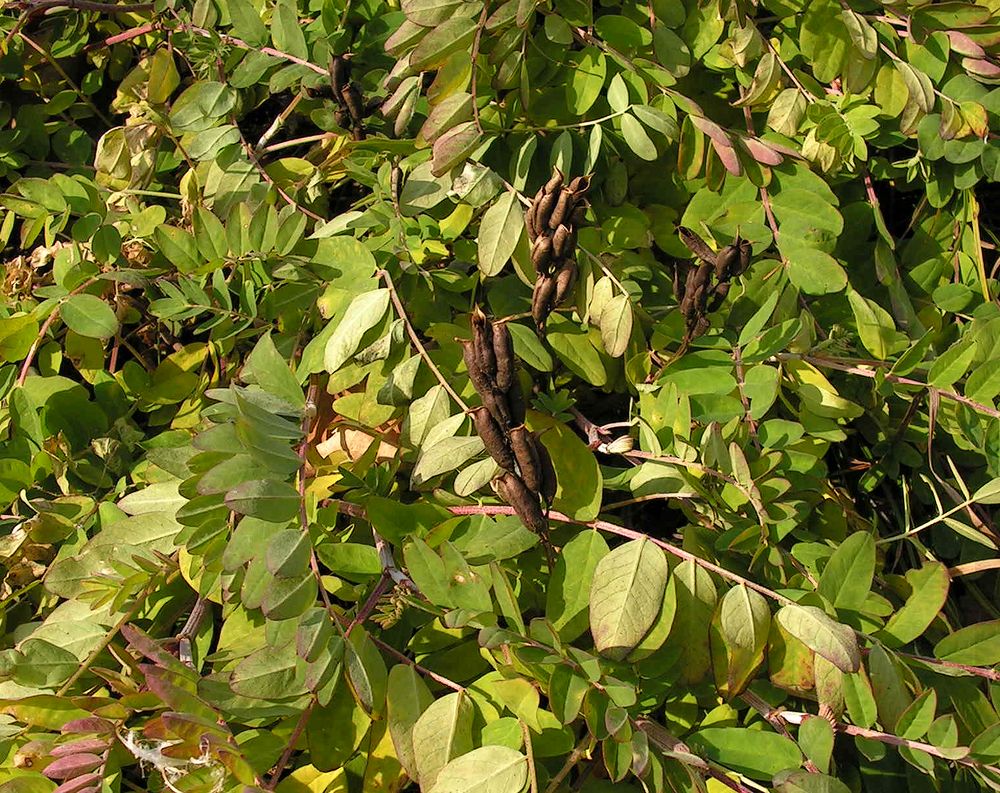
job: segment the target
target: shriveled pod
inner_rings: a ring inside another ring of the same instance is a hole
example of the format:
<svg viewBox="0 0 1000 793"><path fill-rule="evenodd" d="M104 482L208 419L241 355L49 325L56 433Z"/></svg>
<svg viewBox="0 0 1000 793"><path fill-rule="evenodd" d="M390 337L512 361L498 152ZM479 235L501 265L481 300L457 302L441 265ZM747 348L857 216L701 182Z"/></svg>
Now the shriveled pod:
<svg viewBox="0 0 1000 793"><path fill-rule="evenodd" d="M542 484L542 473L535 439L529 430L522 425L511 429L509 435L511 447L520 472L522 480L528 489L534 493L540 493Z"/></svg>
<svg viewBox="0 0 1000 793"><path fill-rule="evenodd" d="M717 255L714 270L716 278L720 281L727 280L735 274L739 265L740 252L736 245L730 244L721 249Z"/></svg>
<svg viewBox="0 0 1000 793"><path fill-rule="evenodd" d="M716 257L715 253L709 247L701 237L691 230L682 226L678 226L678 234L683 244L701 260L714 266Z"/></svg>
<svg viewBox="0 0 1000 793"><path fill-rule="evenodd" d="M575 177L569 184L569 189L577 200L583 196L590 188L591 177L588 175Z"/></svg>
<svg viewBox="0 0 1000 793"><path fill-rule="evenodd" d="M570 191L563 189L558 195L558 199L550 216L548 222L548 227L554 231L560 225L567 222L575 208L575 199Z"/></svg>
<svg viewBox="0 0 1000 793"><path fill-rule="evenodd" d="M544 186L539 189L525 213L525 221L529 236L533 243L540 230L537 221L537 212L540 202L544 195Z"/></svg>
<svg viewBox="0 0 1000 793"><path fill-rule="evenodd" d="M338 55L334 57L331 69L332 84L335 96L340 96L342 92L349 82L350 78L350 65L347 59L342 55Z"/></svg>
<svg viewBox="0 0 1000 793"><path fill-rule="evenodd" d="M542 233L536 237L531 252L531 259L535 268L538 273L549 273L553 250L553 238L546 233Z"/></svg>
<svg viewBox="0 0 1000 793"><path fill-rule="evenodd" d="M573 226L577 226L582 225L585 221L585 215L587 208L586 203L578 203L574 208L569 220Z"/></svg>
<svg viewBox="0 0 1000 793"><path fill-rule="evenodd" d="M473 341L463 339L459 340L463 350L463 359L474 387L481 396L493 390L493 385L491 380L487 375L482 366L476 354Z"/></svg>
<svg viewBox="0 0 1000 793"><path fill-rule="evenodd" d="M473 345L476 357L484 373L489 380L495 382L497 364L493 349L493 341L491 324L488 319L477 307L471 317L471 323L473 334Z"/></svg>
<svg viewBox="0 0 1000 793"><path fill-rule="evenodd" d="M551 311L552 302L556 289L556 278L549 275L542 275L536 281L533 293L531 310L532 316L538 326L542 326Z"/></svg>
<svg viewBox="0 0 1000 793"><path fill-rule="evenodd" d="M737 237L737 244L739 252L739 271L733 275L739 275L745 272L748 268L751 262L752 252L752 246L750 241Z"/></svg>
<svg viewBox="0 0 1000 793"><path fill-rule="evenodd" d="M543 187L544 192L548 194L556 193L558 191L562 188L564 180L564 174L557 168L553 168L553 174Z"/></svg>
<svg viewBox="0 0 1000 793"><path fill-rule="evenodd" d="M571 235L570 230L566 224L560 224L555 230L551 237L551 243L552 249L557 257L562 257L566 255L566 244Z"/></svg>
<svg viewBox="0 0 1000 793"><path fill-rule="evenodd" d="M483 404L501 428L505 429L513 425L510 412L505 395L492 387L479 394Z"/></svg>
<svg viewBox="0 0 1000 793"><path fill-rule="evenodd" d="M516 513L527 528L543 536L547 534L548 525L537 495L531 492L520 478L510 472L506 472L496 481L498 491L502 498L513 507Z"/></svg>
<svg viewBox="0 0 1000 793"><path fill-rule="evenodd" d="M516 378L515 378L507 392L505 398L510 417L511 426L516 426L524 423L526 415L526 406L523 392L520 384Z"/></svg>
<svg viewBox="0 0 1000 793"><path fill-rule="evenodd" d="M358 88L352 83L348 83L341 92L341 96L353 120L357 123L363 119L364 109L364 103Z"/></svg>
<svg viewBox="0 0 1000 793"><path fill-rule="evenodd" d="M730 290L731 285L731 281L725 281L718 284L713 293L708 305L707 309L710 313L719 309L725 300Z"/></svg>
<svg viewBox="0 0 1000 793"><path fill-rule="evenodd" d="M487 451L500 467L509 471L516 471L514 457L503 432L486 407L479 407L472 410L472 415L477 434L483 442Z"/></svg>
<svg viewBox="0 0 1000 793"><path fill-rule="evenodd" d="M512 339L511 335L506 323L492 323L492 346L496 363L496 374L495 381L498 388L505 392L509 390L515 379L515 362Z"/></svg>
<svg viewBox="0 0 1000 793"><path fill-rule="evenodd" d="M571 261L567 261L555 276L556 283L556 287L553 300L553 305L559 305L572 295L575 287L578 271L577 265Z"/></svg>
<svg viewBox="0 0 1000 793"><path fill-rule="evenodd" d="M535 225L540 233L549 226L550 219L558 201L561 195L561 193L545 194L535 205Z"/></svg>
<svg viewBox="0 0 1000 793"><path fill-rule="evenodd" d="M541 441L536 437L536 448L538 455L542 481L539 492L548 507L551 505L556 493L557 487L557 481L555 469L550 455L547 449Z"/></svg>

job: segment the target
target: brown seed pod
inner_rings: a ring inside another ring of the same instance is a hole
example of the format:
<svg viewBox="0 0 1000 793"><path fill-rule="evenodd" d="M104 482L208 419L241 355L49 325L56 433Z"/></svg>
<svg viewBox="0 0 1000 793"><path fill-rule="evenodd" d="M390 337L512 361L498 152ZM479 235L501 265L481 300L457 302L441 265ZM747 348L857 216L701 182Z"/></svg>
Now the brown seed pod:
<svg viewBox="0 0 1000 793"><path fill-rule="evenodd" d="M574 210L575 203L572 193L565 189L559 192L557 201L548 221L548 225L550 229L555 230L561 224L567 221Z"/></svg>
<svg viewBox="0 0 1000 793"><path fill-rule="evenodd" d="M574 227L581 225L585 222L585 215L587 207L586 203L580 203L575 206L570 218L570 221Z"/></svg>
<svg viewBox="0 0 1000 793"><path fill-rule="evenodd" d="M477 434L483 442L486 449L493 459L504 469L510 471L516 470L514 457L503 432L486 407L479 407L472 410L472 415Z"/></svg>
<svg viewBox="0 0 1000 793"><path fill-rule="evenodd" d="M685 283L680 279L682 266L680 263L675 263L673 269L672 277L674 293L679 303L683 302L685 290Z"/></svg>
<svg viewBox="0 0 1000 793"><path fill-rule="evenodd" d="M360 92L353 83L349 83L343 89L341 93L344 103L350 114L352 119L355 123L359 123L363 120L364 104Z"/></svg>
<svg viewBox="0 0 1000 793"><path fill-rule="evenodd" d="M496 363L496 372L495 381L498 388L506 393L510 389L515 377L515 361L511 334L506 323L492 323L492 347Z"/></svg>
<svg viewBox="0 0 1000 793"><path fill-rule="evenodd" d="M557 479L553 463L550 454L542 442L536 437L536 448L538 455L542 479L541 486L539 491L547 506L550 506L554 498L557 488Z"/></svg>
<svg viewBox="0 0 1000 793"><path fill-rule="evenodd" d="M347 59L342 55L338 55L334 57L331 69L332 84L335 98L336 96L339 102L344 88L348 85L350 78L350 65Z"/></svg>
<svg viewBox="0 0 1000 793"><path fill-rule="evenodd" d="M535 439L527 428L522 425L510 430L509 437L512 450L519 469L522 480L527 488L534 493L540 493L542 482L542 474Z"/></svg>
<svg viewBox="0 0 1000 793"><path fill-rule="evenodd" d="M737 237L736 243L739 251L739 270L733 275L740 275L746 271L751 263L752 251L752 246L750 241Z"/></svg>
<svg viewBox="0 0 1000 793"><path fill-rule="evenodd" d="M505 395L492 388L480 393L480 396L483 404L503 431L513 425L510 412Z"/></svg>
<svg viewBox="0 0 1000 793"><path fill-rule="evenodd" d="M717 255L714 270L717 281L727 280L734 275L739 265L740 252L736 245L731 244L723 247Z"/></svg>
<svg viewBox="0 0 1000 793"><path fill-rule="evenodd" d="M553 301L554 306L562 304L567 298L571 296L575 287L578 271L577 265L571 261L567 261L555 276L556 282L556 288Z"/></svg>
<svg viewBox="0 0 1000 793"><path fill-rule="evenodd" d="M469 376L476 390L484 400L485 405L485 394L493 391L493 384L484 371L482 365L476 355L474 347L474 343L470 340L459 340L463 350L463 359L468 370Z"/></svg>
<svg viewBox="0 0 1000 793"><path fill-rule="evenodd" d="M557 257L563 257L566 253L566 243L570 236L570 229L564 224L560 224L556 229L552 235L551 240L552 249Z"/></svg>
<svg viewBox="0 0 1000 793"><path fill-rule="evenodd" d="M524 423L526 415L526 408L524 395L520 384L515 377L512 383L506 394L506 404L510 417L511 425L516 426Z"/></svg>
<svg viewBox="0 0 1000 793"><path fill-rule="evenodd" d="M473 345L475 354L484 374L491 382L495 382L497 367L496 359L493 351L492 332L491 323L477 306L471 317L471 323L473 334Z"/></svg>
<svg viewBox="0 0 1000 793"><path fill-rule="evenodd" d="M532 300L532 316L539 328L543 327L552 307L552 301L556 287L556 279L549 275L542 275L536 280Z"/></svg>
<svg viewBox="0 0 1000 793"><path fill-rule="evenodd" d="M547 533L548 524L540 505L537 495L531 492L520 478L509 472L505 472L497 481L497 488L502 498L509 503L527 528L543 536Z"/></svg>
<svg viewBox="0 0 1000 793"><path fill-rule="evenodd" d="M678 226L678 233L683 244L696 255L699 259L714 266L716 257L715 253L711 250L701 237L691 230L682 226Z"/></svg>
<svg viewBox="0 0 1000 793"><path fill-rule="evenodd" d="M577 199L589 190L591 179L589 175L575 177L569 184L569 189Z"/></svg>
<svg viewBox="0 0 1000 793"><path fill-rule="evenodd" d="M547 233L541 233L535 239L531 254L531 260L538 273L546 273L550 271L550 265L553 249L553 239Z"/></svg>
<svg viewBox="0 0 1000 793"><path fill-rule="evenodd" d="M554 194L562 188L564 180L564 176L558 168L554 168L552 177L548 181L543 188L544 192L548 194Z"/></svg>
<svg viewBox="0 0 1000 793"><path fill-rule="evenodd" d="M530 239L533 243L540 230L537 221L537 211L541 200L544 196L544 187L539 189L525 213L525 221Z"/></svg>
<svg viewBox="0 0 1000 793"><path fill-rule="evenodd" d="M731 281L726 281L718 284L713 292L707 308L708 312L713 312L720 308L727 296L731 286Z"/></svg>
<svg viewBox="0 0 1000 793"><path fill-rule="evenodd" d="M540 232L548 227L552 213L562 193L554 193L552 194L545 194L535 205L535 226Z"/></svg>

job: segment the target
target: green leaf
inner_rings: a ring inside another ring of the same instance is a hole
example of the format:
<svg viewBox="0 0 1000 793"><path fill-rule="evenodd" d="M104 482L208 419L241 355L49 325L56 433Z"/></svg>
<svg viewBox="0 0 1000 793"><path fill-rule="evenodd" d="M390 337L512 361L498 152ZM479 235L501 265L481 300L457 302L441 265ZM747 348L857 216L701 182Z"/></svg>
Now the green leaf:
<svg viewBox="0 0 1000 793"><path fill-rule="evenodd" d="M274 44L277 49L290 54L299 59L308 60L309 51L300 21L296 5L292 0L278 0L274 7L271 22L271 33Z"/></svg>
<svg viewBox="0 0 1000 793"><path fill-rule="evenodd" d="M623 356L627 348L632 333L633 317L631 302L627 294L619 294L612 298L604 307L600 316L600 329L605 349L610 356L617 358Z"/></svg>
<svg viewBox="0 0 1000 793"><path fill-rule="evenodd" d="M244 41L253 48L261 47L267 44L269 40L268 31L257 12L248 0L226 0L232 24L233 34Z"/></svg>
<svg viewBox="0 0 1000 793"><path fill-rule="evenodd" d="M241 373L241 378L244 382L255 383L265 390L295 406L304 406L305 402L303 392L284 359L277 350L270 334L265 334L258 342L247 358Z"/></svg>
<svg viewBox="0 0 1000 793"><path fill-rule="evenodd" d="M508 747L494 745L481 747L451 761L440 771L434 784L430 789L431 793L519 793L527 782L528 772L527 758L519 752Z"/></svg>
<svg viewBox="0 0 1000 793"><path fill-rule="evenodd" d="M20 314L0 319L0 358L7 362L16 362L22 360L28 353L38 334L39 324L32 316L25 314Z"/></svg>
<svg viewBox="0 0 1000 793"><path fill-rule="evenodd" d="M853 630L831 619L825 612L814 606L802 606L793 604L784 606L776 613L776 618L789 633L798 639L815 652L828 660L843 672L854 672L859 668L861 660L860 652Z"/></svg>
<svg viewBox="0 0 1000 793"><path fill-rule="evenodd" d="M471 47L476 27L475 21L467 17L454 17L443 22L426 34L414 50L410 53L409 60L410 69L415 72L437 69L443 66L451 54Z"/></svg>
<svg viewBox="0 0 1000 793"><path fill-rule="evenodd" d="M234 670L230 684L235 693L256 699L279 700L305 691L296 681L296 658L293 645L280 649L265 647L253 653L239 663Z"/></svg>
<svg viewBox="0 0 1000 793"><path fill-rule="evenodd" d="M338 371L358 350L362 339L366 332L381 322L389 306L390 294L387 289L376 289L361 294L354 297L326 345L324 352L324 369L331 373Z"/></svg>
<svg viewBox="0 0 1000 793"><path fill-rule="evenodd" d="M989 666L1000 663L1000 620L991 620L972 625L958 630L946 636L937 643L934 648L935 657L949 662L977 666Z"/></svg>
<svg viewBox="0 0 1000 793"><path fill-rule="evenodd" d="M847 294L861 340L867 350L878 360L884 360L896 350L899 336L896 331L890 314L876 303L863 297L850 287Z"/></svg>
<svg viewBox="0 0 1000 793"><path fill-rule="evenodd" d="M205 80L195 82L175 100L170 110L169 119L171 126L178 132L201 132L214 126L217 120L228 114L235 107L237 98L235 90L222 83Z"/></svg>
<svg viewBox="0 0 1000 793"><path fill-rule="evenodd" d="M865 532L854 532L837 549L827 563L820 578L818 590L835 608L856 611L860 611L871 588L874 575L876 556L875 542L871 535Z"/></svg>
<svg viewBox="0 0 1000 793"><path fill-rule="evenodd" d="M445 438L423 449L411 473L411 480L415 486L422 485L435 477L457 469L469 460L482 452L484 448L482 440L477 436L462 436Z"/></svg>
<svg viewBox="0 0 1000 793"><path fill-rule="evenodd" d="M829 771L834 745L834 733L831 724L824 718L817 716L809 716L802 721L798 731L798 744L808 758L822 771Z"/></svg>
<svg viewBox="0 0 1000 793"><path fill-rule="evenodd" d="M420 716L433 702L433 696L421 677L412 666L405 664L397 664L389 671L387 681L387 693L388 729L400 763L412 779L417 777L416 756L413 743L413 728Z"/></svg>
<svg viewBox="0 0 1000 793"><path fill-rule="evenodd" d="M754 779L769 780L776 774L786 769L799 767L802 761L801 753L793 741L777 733L733 727L714 727L696 731L687 741L690 746L714 761Z"/></svg>
<svg viewBox="0 0 1000 793"><path fill-rule="evenodd" d="M969 753L972 758L981 762L995 765L1000 759L1000 724L994 724L975 737L969 747Z"/></svg>
<svg viewBox="0 0 1000 793"><path fill-rule="evenodd" d="M728 590L719 604L714 626L712 651L716 661L714 665L717 685L729 698L743 689L764 658L764 650L769 632L771 616L767 603L760 594L741 585Z"/></svg>
<svg viewBox="0 0 1000 793"><path fill-rule="evenodd" d="M621 118L622 133L626 143L635 155L643 160L652 161L658 157L656 147L641 123L631 113L625 113Z"/></svg>
<svg viewBox="0 0 1000 793"><path fill-rule="evenodd" d="M262 479L243 482L227 491L225 497L225 504L235 512L273 522L282 522L292 519L299 513L299 493L290 485L284 482L272 479Z"/></svg>
<svg viewBox="0 0 1000 793"><path fill-rule="evenodd" d="M110 306L103 300L93 295L85 294L78 294L68 298L60 307L60 315L64 323L73 331L88 338L106 339L115 335L118 330L118 320Z"/></svg>
<svg viewBox="0 0 1000 793"><path fill-rule="evenodd" d="M418 718L413 727L413 748L415 755L418 781L422 789L430 790L435 784L443 768L454 759L471 751L473 747L472 734L473 719L475 710L465 692L457 692L445 696L431 703Z"/></svg>
<svg viewBox="0 0 1000 793"><path fill-rule="evenodd" d="M571 113L576 116L583 116L595 102L602 91L607 73L607 64L605 55L595 47L586 47L570 67L569 78L566 82L566 104Z"/></svg>
<svg viewBox="0 0 1000 793"><path fill-rule="evenodd" d="M589 626L589 598L595 570L598 564L609 552L608 544L596 529L579 533L563 546L557 559L555 568L546 590L546 616L564 641L572 641L581 635Z"/></svg>
<svg viewBox="0 0 1000 793"><path fill-rule="evenodd" d="M709 627L717 600L716 588L709 573L689 559L674 568L672 577L677 585L677 607L673 626L667 641L667 646L676 646L680 648L682 659L682 680L687 683L697 683L709 672L711 660L709 642Z"/></svg>
<svg viewBox="0 0 1000 793"><path fill-rule="evenodd" d="M638 644L654 622L660 610L669 570L663 551L647 539L629 541L601 558L594 571L590 594L590 628L596 647L604 656L620 661Z"/></svg>
<svg viewBox="0 0 1000 793"><path fill-rule="evenodd" d="M835 777L824 774L819 774L808 771L793 771L780 773L774 777L774 793L850 793L851 788Z"/></svg>
<svg viewBox="0 0 1000 793"><path fill-rule="evenodd" d="M933 363L928 374L928 381L931 385L941 388L947 388L964 376L977 354L978 346L977 341L973 338L947 348Z"/></svg>
<svg viewBox="0 0 1000 793"><path fill-rule="evenodd" d="M907 571L906 578L911 590L903 606L893 613L883 629L875 634L879 640L891 647L900 647L913 641L922 635L945 604L950 584L950 579L946 567L939 562L927 562L919 569Z"/></svg>
<svg viewBox="0 0 1000 793"><path fill-rule="evenodd" d="M524 228L523 212L515 192L507 191L483 214L478 237L478 259L480 272L487 277L498 275L509 260L515 248Z"/></svg>
<svg viewBox="0 0 1000 793"><path fill-rule="evenodd" d="M166 225L159 225L154 231L154 238L160 250L170 263L183 273L191 273L201 266L204 262L199 252L195 237L188 232L174 226Z"/></svg>
<svg viewBox="0 0 1000 793"><path fill-rule="evenodd" d="M806 293L821 295L842 290L848 283L847 275L840 263L830 255L818 249L804 244L801 241L781 236L779 240L779 249L788 261L788 277L793 284Z"/></svg>
<svg viewBox="0 0 1000 793"><path fill-rule="evenodd" d="M895 726L895 733L901 737L911 740L918 740L924 737L929 729L934 719L937 706L937 692L933 689L929 689L924 692L907 707L900 716Z"/></svg>
<svg viewBox="0 0 1000 793"><path fill-rule="evenodd" d="M384 661L380 653L366 631L359 627L352 632L345 645L345 664L346 678L356 698L367 714L376 719L381 718L385 706L387 687L387 672Z"/></svg>
<svg viewBox="0 0 1000 793"><path fill-rule="evenodd" d="M580 521L589 521L596 518L600 510L604 484L600 466L594 454L570 427L547 416L531 411L528 416L527 425L533 431L539 433L539 439L549 453L556 474L557 486L552 508Z"/></svg>

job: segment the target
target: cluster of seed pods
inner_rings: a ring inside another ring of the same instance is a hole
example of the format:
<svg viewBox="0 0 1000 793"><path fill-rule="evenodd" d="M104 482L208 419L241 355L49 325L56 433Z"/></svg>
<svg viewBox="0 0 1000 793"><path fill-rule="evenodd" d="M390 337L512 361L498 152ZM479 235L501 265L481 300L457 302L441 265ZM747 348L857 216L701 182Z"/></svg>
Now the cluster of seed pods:
<svg viewBox="0 0 1000 793"><path fill-rule="evenodd" d="M583 220L586 205L583 199L590 186L590 176L575 177L566 185L564 175L556 168L551 178L539 189L525 215L527 230L532 243L531 258L537 273L532 302L532 315L539 333L543 331L548 315L572 294L577 279L577 266L575 258L576 240L576 229Z"/></svg>
<svg viewBox="0 0 1000 793"><path fill-rule="evenodd" d="M472 341L462 341L464 360L473 384L482 401L482 406L471 410L476 430L486 449L503 471L494 482L497 492L515 511L525 525L543 538L547 537L548 520L539 499L549 506L555 494L556 481L554 468L548 452L535 435L524 426L525 412L524 396L516 374L511 335L505 323L491 322L477 307L472 316Z"/></svg>
<svg viewBox="0 0 1000 793"><path fill-rule="evenodd" d="M366 101L357 85L351 81L351 69L349 56L337 55L332 60L330 69L334 99L339 107L335 111L335 120L339 127L351 130L356 140L362 140L365 136L364 119L371 115L379 106L380 100L376 98Z"/></svg>
<svg viewBox="0 0 1000 793"><path fill-rule="evenodd" d="M720 307L728 294L732 280L747 270L751 260L751 243L738 235L732 244L726 246L716 253L694 232L682 226L677 229L681 240L700 259L697 264L678 265L674 271L674 288L685 323L687 340L704 334L710 324L708 315ZM682 266L687 268L686 276L682 281L681 274Z"/></svg>

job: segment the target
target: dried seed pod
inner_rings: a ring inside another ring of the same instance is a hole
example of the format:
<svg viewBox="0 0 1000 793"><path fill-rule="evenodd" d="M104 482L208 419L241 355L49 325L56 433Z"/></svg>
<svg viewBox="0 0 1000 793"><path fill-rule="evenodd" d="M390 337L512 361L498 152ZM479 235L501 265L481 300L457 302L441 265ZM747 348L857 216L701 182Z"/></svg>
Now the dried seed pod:
<svg viewBox="0 0 1000 793"><path fill-rule="evenodd" d="M380 97L375 96L370 98L365 104L364 109L364 117L367 118L373 114L378 109L382 102Z"/></svg>
<svg viewBox="0 0 1000 793"><path fill-rule="evenodd" d="M486 449L493 459L504 469L510 471L515 471L515 459L507 443L504 433L486 407L479 407L472 410L472 415L477 434L483 442Z"/></svg>
<svg viewBox="0 0 1000 793"><path fill-rule="evenodd" d="M552 307L552 299L555 293L556 285L556 279L549 275L541 275L536 281L533 293L531 310L533 318L539 328L543 327Z"/></svg>
<svg viewBox="0 0 1000 793"><path fill-rule="evenodd" d="M726 281L717 285L712 295L707 308L708 312L713 312L720 308L727 296L731 286L731 281Z"/></svg>
<svg viewBox="0 0 1000 793"><path fill-rule="evenodd" d="M550 506L554 498L557 488L557 479L553 463L550 455L544 444L536 437L536 448L538 455L542 479L541 486L539 491L547 506Z"/></svg>
<svg viewBox="0 0 1000 793"><path fill-rule="evenodd" d="M531 252L531 260L538 273L547 273L550 269L550 263L553 250L553 239L548 235L543 233L536 237Z"/></svg>
<svg viewBox="0 0 1000 793"><path fill-rule="evenodd" d="M349 129L351 122L350 114L344 109L338 107L334 112L334 119L337 126L343 129Z"/></svg>
<svg viewBox="0 0 1000 793"><path fill-rule="evenodd" d="M714 270L716 279L720 281L727 280L732 277L739 265L740 252L736 245L731 244L724 247L717 255Z"/></svg>
<svg viewBox="0 0 1000 793"><path fill-rule="evenodd" d="M678 233L683 244L696 255L699 259L714 266L716 257L715 253L711 250L701 237L691 230L682 226L678 226Z"/></svg>
<svg viewBox="0 0 1000 793"><path fill-rule="evenodd" d="M683 302L685 290L685 284L680 278L682 266L680 263L674 263L672 278L674 294L679 303Z"/></svg>
<svg viewBox="0 0 1000 793"><path fill-rule="evenodd" d="M585 215L587 207L586 203L578 203L575 207L570 217L570 221L573 226L577 226L582 225L585 221Z"/></svg>
<svg viewBox="0 0 1000 793"><path fill-rule="evenodd" d="M360 123L363 119L364 105L360 92L353 83L348 83L341 92L341 96L352 118L356 123Z"/></svg>
<svg viewBox="0 0 1000 793"><path fill-rule="evenodd" d="M506 323L492 323L492 346L496 363L496 372L495 381L498 388L506 393L514 382L515 374L515 361L511 334Z"/></svg>
<svg viewBox="0 0 1000 793"><path fill-rule="evenodd" d="M567 261L555 276L556 286L553 302L554 306L562 304L567 298L571 296L575 287L578 272L577 265L571 261Z"/></svg>
<svg viewBox="0 0 1000 793"><path fill-rule="evenodd" d="M549 226L550 219L561 193L555 193L551 194L545 194L535 205L535 226L540 232Z"/></svg>
<svg viewBox="0 0 1000 793"><path fill-rule="evenodd" d="M547 533L548 525L537 496L529 490L521 479L508 471L497 480L497 488L502 498L510 504L527 528L543 536Z"/></svg>
<svg viewBox="0 0 1000 793"><path fill-rule="evenodd" d="M493 384L484 371L482 365L476 355L474 344L471 340L459 340L463 350L463 359L468 370L469 376L477 392L483 397L487 393L493 391Z"/></svg>
<svg viewBox="0 0 1000 793"><path fill-rule="evenodd" d="M503 430L513 425L510 412L505 395L491 388L479 394L483 404L495 420Z"/></svg>
<svg viewBox="0 0 1000 793"><path fill-rule="evenodd" d="M570 229L564 224L560 224L551 237L551 243L552 249L557 257L563 257L566 253L566 243L570 236Z"/></svg>
<svg viewBox="0 0 1000 793"><path fill-rule="evenodd" d="M737 237L736 243L739 251L739 270L733 275L740 275L746 271L751 263L752 251L752 246L750 241Z"/></svg>
<svg viewBox="0 0 1000 793"><path fill-rule="evenodd" d="M334 57L331 70L332 85L335 97L340 98L344 89L348 85L350 78L350 65L347 59L342 55L338 55Z"/></svg>
<svg viewBox="0 0 1000 793"><path fill-rule="evenodd" d="M509 437L512 450L519 469L522 480L527 488L534 493L540 493L542 482L542 474L535 439L527 428L522 425L510 430Z"/></svg>
<svg viewBox="0 0 1000 793"><path fill-rule="evenodd" d="M569 189L577 199L588 191L590 187L591 177L587 175L575 177L569 184Z"/></svg>
<svg viewBox="0 0 1000 793"><path fill-rule="evenodd" d="M552 176L543 187L544 192L548 194L554 194L562 188L564 180L564 176L558 168L554 168Z"/></svg>
<svg viewBox="0 0 1000 793"><path fill-rule="evenodd" d="M575 205L572 193L564 189L558 194L558 199L550 216L548 222L549 229L555 230L561 224L567 221L573 212Z"/></svg>
<svg viewBox="0 0 1000 793"><path fill-rule="evenodd" d="M473 334L473 346L476 357L485 375L491 382L495 382L497 365L493 349L492 332L491 323L477 306L471 317L471 323Z"/></svg>
<svg viewBox="0 0 1000 793"><path fill-rule="evenodd" d="M531 240L533 243L540 231L537 220L537 213L540 201L544 196L544 187L539 189L525 213L525 223Z"/></svg>
<svg viewBox="0 0 1000 793"><path fill-rule="evenodd" d="M510 416L511 425L516 426L524 423L526 415L526 408L524 395L520 384L515 378L506 394L505 402Z"/></svg>

